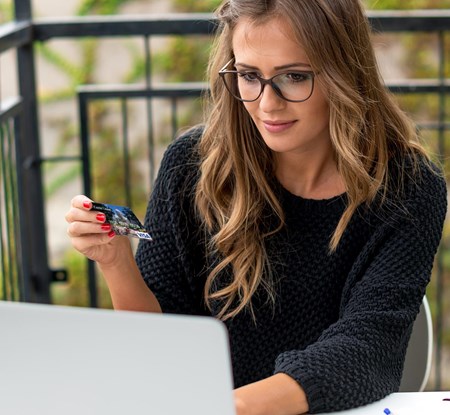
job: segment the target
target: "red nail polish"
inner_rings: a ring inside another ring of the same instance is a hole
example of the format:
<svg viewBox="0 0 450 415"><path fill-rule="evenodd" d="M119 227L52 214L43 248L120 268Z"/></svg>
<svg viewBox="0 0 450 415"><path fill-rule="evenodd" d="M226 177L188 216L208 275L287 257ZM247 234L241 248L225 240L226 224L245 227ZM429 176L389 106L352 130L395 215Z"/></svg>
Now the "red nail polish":
<svg viewBox="0 0 450 415"><path fill-rule="evenodd" d="M102 213L100 213L96 215L96 217L97 221L102 222L104 222L106 218L106 216Z"/></svg>
<svg viewBox="0 0 450 415"><path fill-rule="evenodd" d="M111 225L109 224L103 224L102 226L101 224L101 229L107 231L111 230Z"/></svg>
<svg viewBox="0 0 450 415"><path fill-rule="evenodd" d="M115 236L115 232L114 231L110 231L108 234L109 237L111 238Z"/></svg>
<svg viewBox="0 0 450 415"><path fill-rule="evenodd" d="M89 209L91 207L91 203L87 201L83 202L83 207L87 209Z"/></svg>

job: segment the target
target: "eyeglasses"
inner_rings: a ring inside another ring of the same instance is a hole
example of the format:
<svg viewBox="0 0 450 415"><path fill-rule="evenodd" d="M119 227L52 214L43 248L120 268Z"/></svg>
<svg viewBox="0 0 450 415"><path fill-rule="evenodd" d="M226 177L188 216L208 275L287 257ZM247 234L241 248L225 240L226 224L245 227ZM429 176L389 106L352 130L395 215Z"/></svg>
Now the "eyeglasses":
<svg viewBox="0 0 450 415"><path fill-rule="evenodd" d="M227 89L234 98L244 102L251 102L255 101L262 95L265 85L270 85L278 96L283 99L290 102L302 102L307 100L311 97L314 87L314 80L315 74L311 71L291 71L277 74L269 79L262 78L254 72L250 72L231 70L226 69L234 59L231 59L219 72L219 73Z"/></svg>

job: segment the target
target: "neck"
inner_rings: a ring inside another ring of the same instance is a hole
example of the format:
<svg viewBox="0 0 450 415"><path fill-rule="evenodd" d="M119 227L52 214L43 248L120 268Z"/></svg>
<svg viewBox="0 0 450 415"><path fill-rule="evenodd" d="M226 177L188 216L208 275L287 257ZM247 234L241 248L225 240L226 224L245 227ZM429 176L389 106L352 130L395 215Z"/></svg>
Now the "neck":
<svg viewBox="0 0 450 415"><path fill-rule="evenodd" d="M333 152L329 151L319 153L307 151L300 153L278 153L275 155L276 163L276 177L285 189L295 195L310 199L327 199L341 194L345 192L345 185L338 171Z"/></svg>

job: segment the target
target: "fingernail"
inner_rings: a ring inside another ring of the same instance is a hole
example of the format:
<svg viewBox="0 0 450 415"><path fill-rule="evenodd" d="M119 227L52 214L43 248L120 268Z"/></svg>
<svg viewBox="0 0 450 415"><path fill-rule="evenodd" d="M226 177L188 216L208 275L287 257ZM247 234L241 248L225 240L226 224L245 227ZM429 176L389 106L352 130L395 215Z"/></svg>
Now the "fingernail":
<svg viewBox="0 0 450 415"><path fill-rule="evenodd" d="M108 234L109 237L111 238L115 236L115 232L114 231L110 231Z"/></svg>
<svg viewBox="0 0 450 415"><path fill-rule="evenodd" d="M103 224L102 226L101 224L101 229L107 231L111 230L111 225L109 224Z"/></svg>
<svg viewBox="0 0 450 415"><path fill-rule="evenodd" d="M91 207L91 203L87 201L83 202L83 207L87 209L89 209Z"/></svg>
<svg viewBox="0 0 450 415"><path fill-rule="evenodd" d="M102 213L100 213L96 215L96 217L97 221L102 222L104 222L106 218L106 216Z"/></svg>

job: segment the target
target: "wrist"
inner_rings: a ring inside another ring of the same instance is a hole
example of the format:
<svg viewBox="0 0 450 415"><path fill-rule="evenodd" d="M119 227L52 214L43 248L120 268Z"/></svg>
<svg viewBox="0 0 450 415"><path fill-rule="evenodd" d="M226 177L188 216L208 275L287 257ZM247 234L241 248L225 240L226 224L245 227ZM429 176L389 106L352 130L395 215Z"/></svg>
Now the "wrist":
<svg viewBox="0 0 450 415"><path fill-rule="evenodd" d="M128 237L124 236L115 236L113 241L110 242L115 245L115 251L114 255L110 256L107 261L96 261L101 271L105 273L109 273L112 271L117 272L123 269L129 269L130 264L134 263L134 257Z"/></svg>

